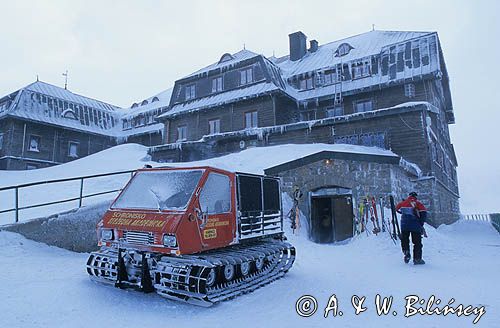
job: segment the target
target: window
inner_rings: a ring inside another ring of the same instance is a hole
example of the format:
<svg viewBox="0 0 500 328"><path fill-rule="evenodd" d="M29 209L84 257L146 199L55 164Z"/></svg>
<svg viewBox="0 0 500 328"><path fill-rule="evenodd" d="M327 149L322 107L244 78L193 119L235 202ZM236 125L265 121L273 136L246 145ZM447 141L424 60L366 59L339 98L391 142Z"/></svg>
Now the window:
<svg viewBox="0 0 500 328"><path fill-rule="evenodd" d="M326 111L326 116L329 117L335 117L344 115L344 111L342 106L338 106L338 107L327 108Z"/></svg>
<svg viewBox="0 0 500 328"><path fill-rule="evenodd" d="M405 96L409 98L411 98L415 97L415 85L412 83L407 83L409 84L405 84L404 87Z"/></svg>
<svg viewBox="0 0 500 328"><path fill-rule="evenodd" d="M373 133L369 133L354 135L334 136L334 144L347 144L360 145L374 147L378 147L383 149L387 149L386 136L384 132L378 132Z"/></svg>
<svg viewBox="0 0 500 328"><path fill-rule="evenodd" d="M212 93L219 92L223 90L223 80L222 76L218 76L220 77L213 78L212 81Z"/></svg>
<svg viewBox="0 0 500 328"><path fill-rule="evenodd" d="M185 125L181 126L180 125L177 129L178 136L177 141L182 141L187 140L187 126Z"/></svg>
<svg viewBox="0 0 500 328"><path fill-rule="evenodd" d="M364 101L359 101L355 103L355 112L359 113L373 110L373 104L372 100L362 100Z"/></svg>
<svg viewBox="0 0 500 328"><path fill-rule="evenodd" d="M84 113L85 125L89 126L90 124L89 114L90 108L86 107L84 109Z"/></svg>
<svg viewBox="0 0 500 328"><path fill-rule="evenodd" d="M326 71L324 74L324 84L327 85L332 84L338 82L337 79L337 75L335 70L329 70L331 71Z"/></svg>
<svg viewBox="0 0 500 328"><path fill-rule="evenodd" d="M209 120L209 134L215 134L220 133L220 119Z"/></svg>
<svg viewBox="0 0 500 328"><path fill-rule="evenodd" d="M252 68L248 68L241 71L240 72L240 85L248 84L253 82L253 70Z"/></svg>
<svg viewBox="0 0 500 328"><path fill-rule="evenodd" d="M29 151L39 152L41 138L38 136L31 135L29 139L29 143L28 148Z"/></svg>
<svg viewBox="0 0 500 328"><path fill-rule="evenodd" d="M371 73L371 64L370 60L363 60L365 61L360 61L352 65L352 77L353 79L365 77L370 75Z"/></svg>
<svg viewBox="0 0 500 328"><path fill-rule="evenodd" d="M78 156L78 150L79 144L78 142L70 141L68 144L68 156L73 158L77 158Z"/></svg>
<svg viewBox="0 0 500 328"><path fill-rule="evenodd" d="M311 89L314 87L313 84L313 78L311 77L306 77L301 79L300 78L300 83L299 88L302 90L306 90Z"/></svg>
<svg viewBox="0 0 500 328"><path fill-rule="evenodd" d="M251 111L253 112L249 112L245 113L245 127L246 129L250 128L254 128L258 127L258 112L256 111Z"/></svg>
<svg viewBox="0 0 500 328"><path fill-rule="evenodd" d="M26 166L26 170L30 170L37 169L39 168L37 164L31 163L27 163Z"/></svg>
<svg viewBox="0 0 500 328"><path fill-rule="evenodd" d="M316 115L316 111L314 110L310 110L308 111L304 111L300 113L301 121L308 121L315 120L317 119Z"/></svg>
<svg viewBox="0 0 500 328"><path fill-rule="evenodd" d="M221 58L219 62L220 63L232 60L233 59L235 58L230 54L229 53L225 53Z"/></svg>
<svg viewBox="0 0 500 328"><path fill-rule="evenodd" d="M0 151L3 147L3 135L4 134L0 133Z"/></svg>
<svg viewBox="0 0 500 328"><path fill-rule="evenodd" d="M340 57L348 54L353 47L347 43L342 43L337 49L335 52L335 56L338 57Z"/></svg>
<svg viewBox="0 0 500 328"><path fill-rule="evenodd" d="M196 96L196 86L197 85L194 84L186 86L185 91L185 99L187 100L194 99Z"/></svg>
<svg viewBox="0 0 500 328"><path fill-rule="evenodd" d="M96 125L98 125L98 115L96 110L94 109L92 109L93 115L93 123Z"/></svg>
<svg viewBox="0 0 500 328"><path fill-rule="evenodd" d="M223 175L214 173L210 173L201 193L199 199L200 206L202 211L207 214L215 214L226 213L230 211L231 203L230 198L231 194L230 189L230 181L228 176Z"/></svg>

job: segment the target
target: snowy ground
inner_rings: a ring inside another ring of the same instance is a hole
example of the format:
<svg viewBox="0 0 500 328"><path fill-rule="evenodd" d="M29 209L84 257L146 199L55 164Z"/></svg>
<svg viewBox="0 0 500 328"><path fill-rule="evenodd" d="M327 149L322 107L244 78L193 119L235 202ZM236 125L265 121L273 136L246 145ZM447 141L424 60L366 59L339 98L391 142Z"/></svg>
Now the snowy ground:
<svg viewBox="0 0 500 328"><path fill-rule="evenodd" d="M474 222L459 222L451 226L444 226L437 229L428 228L429 238L424 241L424 258L428 261L427 265L418 267L402 263L400 251L386 236L361 236L344 245L317 245L300 236L290 236L290 240L297 248L298 255L295 265L284 278L254 292L209 308L201 308L163 299L155 294L144 294L129 290L121 290L91 282L84 269L87 254L79 254L27 240L16 234L0 230L0 282L0 327L235 327L402 327L472 327L473 317L439 316L424 316L404 317L404 296L414 294L426 299L435 294L445 305L451 297L456 299L455 306L459 303L485 306L486 312L477 325L481 327L499 327L500 315L500 252L500 236L488 223ZM295 311L295 301L304 294L316 296L319 306L317 313L309 318L299 317ZM377 317L374 307L374 296L378 294L395 297L393 308L399 315ZM322 313L331 294L336 294L343 316L323 318ZM368 310L358 316L354 315L350 300L353 294L367 297L366 305Z"/></svg>

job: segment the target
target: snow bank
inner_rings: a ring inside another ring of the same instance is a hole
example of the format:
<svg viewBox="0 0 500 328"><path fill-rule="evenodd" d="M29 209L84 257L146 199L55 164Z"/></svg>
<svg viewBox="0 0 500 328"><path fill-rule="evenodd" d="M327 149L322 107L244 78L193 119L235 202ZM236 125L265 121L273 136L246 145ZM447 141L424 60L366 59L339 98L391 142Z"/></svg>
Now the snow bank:
<svg viewBox="0 0 500 328"><path fill-rule="evenodd" d="M78 252L89 252L97 249L96 225L110 205L110 201L104 201L99 203L87 206L61 214L58 214L45 218L34 220L24 223L7 226L2 228L9 231L17 232L32 240Z"/></svg>

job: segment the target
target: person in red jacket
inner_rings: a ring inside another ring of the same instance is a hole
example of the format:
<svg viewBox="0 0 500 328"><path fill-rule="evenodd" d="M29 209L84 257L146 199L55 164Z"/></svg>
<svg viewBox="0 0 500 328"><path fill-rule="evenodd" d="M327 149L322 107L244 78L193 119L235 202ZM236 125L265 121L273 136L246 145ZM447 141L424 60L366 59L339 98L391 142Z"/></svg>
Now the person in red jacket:
<svg viewBox="0 0 500 328"><path fill-rule="evenodd" d="M427 217L427 210L423 204L417 200L417 192L411 192L408 198L397 204L396 209L402 215L401 220L401 245L404 256L404 262L408 263L411 257L410 254L410 247L409 243L411 235L413 246L413 263L416 265L425 264L425 262L422 258L422 235L425 231L423 227Z"/></svg>

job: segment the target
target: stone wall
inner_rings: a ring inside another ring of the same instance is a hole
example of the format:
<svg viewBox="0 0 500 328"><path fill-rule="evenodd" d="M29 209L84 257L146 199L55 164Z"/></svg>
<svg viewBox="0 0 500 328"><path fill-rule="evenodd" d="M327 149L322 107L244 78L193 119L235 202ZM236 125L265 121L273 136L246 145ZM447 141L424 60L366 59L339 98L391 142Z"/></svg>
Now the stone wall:
<svg viewBox="0 0 500 328"><path fill-rule="evenodd" d="M319 161L293 169L287 170L274 175L281 176L283 183L283 190L292 198L294 187L297 186L301 189L303 196L299 203L300 210L305 214L307 219L310 220L310 197L309 192L322 187L335 186L351 189L354 202L355 202L355 214L357 211L357 205L362 198L367 195L378 197L384 197L393 194L397 199L405 195L416 187L413 181L416 177L406 172L403 168L396 164L380 163L364 161L346 160L333 159L335 160L325 160ZM388 200L385 206L389 207Z"/></svg>

